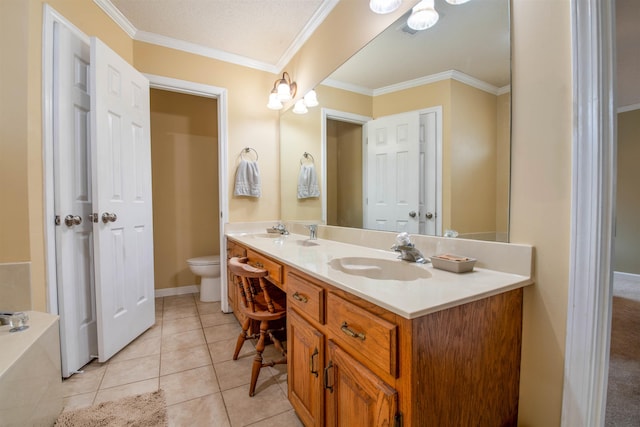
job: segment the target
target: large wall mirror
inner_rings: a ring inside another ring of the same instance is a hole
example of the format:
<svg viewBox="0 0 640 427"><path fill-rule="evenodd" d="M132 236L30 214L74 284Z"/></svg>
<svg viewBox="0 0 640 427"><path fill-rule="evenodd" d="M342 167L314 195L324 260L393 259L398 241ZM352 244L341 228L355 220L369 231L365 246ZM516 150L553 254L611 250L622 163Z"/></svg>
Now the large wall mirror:
<svg viewBox="0 0 640 427"><path fill-rule="evenodd" d="M427 30L414 32L406 24L408 14L403 16L340 67L316 88L320 106L309 108L307 114L296 114L291 110L282 113L280 123L281 149L281 212L283 220L307 221L339 226L402 231L410 224L409 231L437 235L453 230L462 238L508 241L511 114L510 0L473 0L455 7L444 0L435 0L440 21ZM389 202L392 198L396 220L380 220ZM389 153L383 146L391 140L407 142L399 149ZM320 193L309 192L317 178Z"/></svg>

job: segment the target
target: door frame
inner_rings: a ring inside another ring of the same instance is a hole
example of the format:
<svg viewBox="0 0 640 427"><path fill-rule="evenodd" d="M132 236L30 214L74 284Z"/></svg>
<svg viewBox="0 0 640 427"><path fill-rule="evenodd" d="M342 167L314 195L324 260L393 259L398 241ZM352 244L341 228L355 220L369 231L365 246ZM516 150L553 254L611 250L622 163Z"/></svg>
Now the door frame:
<svg viewBox="0 0 640 427"><path fill-rule="evenodd" d="M89 37L50 6L43 4L43 34L42 38L43 50L42 90L43 118L43 160L45 260L47 288L47 312L58 315L57 276L55 240L55 225L53 220L55 213L54 169L53 152L53 126L54 122L53 97L53 71L54 25L58 24L66 27L75 35L88 44L90 43ZM224 239L224 224L228 217L228 100L227 90L224 88L150 74L143 74L149 79L150 87L193 95L217 99L218 141L219 203L220 254L221 260L226 256L226 239ZM226 269L221 267L221 306L224 313L229 311L227 294L226 279Z"/></svg>
<svg viewBox="0 0 640 427"><path fill-rule="evenodd" d="M615 217L616 157L615 58L615 2L594 0L571 0L571 7L574 119L572 150L572 192L570 256L562 414L561 426L579 425L602 426L605 421L611 327L612 281L612 265Z"/></svg>
<svg viewBox="0 0 640 427"><path fill-rule="evenodd" d="M364 150L367 136L364 130L364 126L368 121L372 120L372 117L322 107L321 110L321 169L322 173L321 184L321 188L327 189L327 119L356 124L363 127L363 134L362 149ZM322 222L327 225L327 194L326 190L321 193ZM363 184L366 184L366 169L363 168ZM365 194L364 187L362 196L364 204Z"/></svg>

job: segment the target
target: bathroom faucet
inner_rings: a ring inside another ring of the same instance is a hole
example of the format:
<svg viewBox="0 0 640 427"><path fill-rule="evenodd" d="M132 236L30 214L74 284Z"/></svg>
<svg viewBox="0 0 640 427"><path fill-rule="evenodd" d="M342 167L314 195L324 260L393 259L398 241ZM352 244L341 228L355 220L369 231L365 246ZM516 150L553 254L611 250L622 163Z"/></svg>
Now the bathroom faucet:
<svg viewBox="0 0 640 427"><path fill-rule="evenodd" d="M390 248L393 250L402 253L397 257L403 260L410 262L414 262L423 264L428 262L428 261L410 240L408 233L404 232L399 234L396 238L396 243Z"/></svg>
<svg viewBox="0 0 640 427"><path fill-rule="evenodd" d="M277 225L272 227L272 229L278 232L282 235L288 235L289 233L289 232L286 228L286 226L282 223L278 223Z"/></svg>
<svg viewBox="0 0 640 427"><path fill-rule="evenodd" d="M312 224L310 225L305 225L306 228L308 228L310 233L309 238L311 240L316 240L317 238L317 226L316 224Z"/></svg>

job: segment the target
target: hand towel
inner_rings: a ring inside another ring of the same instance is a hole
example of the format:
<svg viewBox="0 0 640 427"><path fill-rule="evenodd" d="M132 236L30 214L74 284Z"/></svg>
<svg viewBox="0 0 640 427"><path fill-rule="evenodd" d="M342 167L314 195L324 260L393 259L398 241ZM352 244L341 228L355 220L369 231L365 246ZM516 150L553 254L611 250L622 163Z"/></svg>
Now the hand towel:
<svg viewBox="0 0 640 427"><path fill-rule="evenodd" d="M300 170L298 180L298 189L297 193L298 199L317 197L319 197L320 193L317 176L314 164L302 164Z"/></svg>
<svg viewBox="0 0 640 427"><path fill-rule="evenodd" d="M261 183L258 166L257 162L241 159L236 171L234 196L242 196L261 197Z"/></svg>

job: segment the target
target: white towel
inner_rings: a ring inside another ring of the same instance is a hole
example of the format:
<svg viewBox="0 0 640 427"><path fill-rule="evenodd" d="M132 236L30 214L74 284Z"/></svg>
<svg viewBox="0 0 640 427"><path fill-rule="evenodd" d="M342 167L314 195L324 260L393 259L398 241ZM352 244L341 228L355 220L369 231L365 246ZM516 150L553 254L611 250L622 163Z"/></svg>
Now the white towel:
<svg viewBox="0 0 640 427"><path fill-rule="evenodd" d="M258 166L257 162L241 159L236 171L234 196L242 196L261 197L261 184Z"/></svg>
<svg viewBox="0 0 640 427"><path fill-rule="evenodd" d="M302 164L300 170L298 180L298 188L297 195L298 199L317 197L319 197L320 193L317 176L314 164Z"/></svg>

